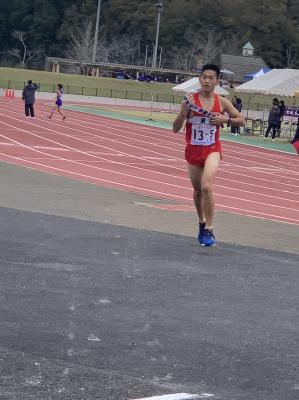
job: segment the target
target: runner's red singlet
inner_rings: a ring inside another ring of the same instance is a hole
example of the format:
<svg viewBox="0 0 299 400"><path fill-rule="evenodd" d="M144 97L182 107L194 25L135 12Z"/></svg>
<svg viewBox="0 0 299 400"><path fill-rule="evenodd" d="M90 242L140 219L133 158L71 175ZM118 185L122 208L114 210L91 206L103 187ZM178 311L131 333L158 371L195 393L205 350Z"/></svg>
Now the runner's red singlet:
<svg viewBox="0 0 299 400"><path fill-rule="evenodd" d="M191 112L191 116L186 119L186 135L185 158L189 164L195 165L203 167L206 159L212 152L219 152L221 156L220 127L210 123L210 119L202 114L192 111ZM203 108L199 98L199 91L188 95L191 102L199 107ZM221 107L219 97L218 95L214 94L214 104L211 112L216 113L221 113Z"/></svg>

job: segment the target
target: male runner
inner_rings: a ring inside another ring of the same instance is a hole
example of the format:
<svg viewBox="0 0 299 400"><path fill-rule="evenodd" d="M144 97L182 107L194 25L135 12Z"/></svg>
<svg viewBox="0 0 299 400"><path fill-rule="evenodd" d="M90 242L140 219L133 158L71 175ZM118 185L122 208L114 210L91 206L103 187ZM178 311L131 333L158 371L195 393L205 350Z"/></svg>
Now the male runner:
<svg viewBox="0 0 299 400"><path fill-rule="evenodd" d="M213 64L208 64L203 66L199 77L201 88L198 92L192 92L187 95L182 103L180 111L173 124L173 130L177 133L182 127L186 119L186 138L185 157L188 164L189 175L194 191L193 198L199 219L199 229L198 240L201 245L206 246L211 246L215 244L215 238L213 231L214 198L213 189L213 181L217 171L221 157L220 129L221 125L229 123L234 126L243 126L245 122L244 118L240 112L225 98L214 94L214 89L219 83L220 70L218 66Z"/></svg>

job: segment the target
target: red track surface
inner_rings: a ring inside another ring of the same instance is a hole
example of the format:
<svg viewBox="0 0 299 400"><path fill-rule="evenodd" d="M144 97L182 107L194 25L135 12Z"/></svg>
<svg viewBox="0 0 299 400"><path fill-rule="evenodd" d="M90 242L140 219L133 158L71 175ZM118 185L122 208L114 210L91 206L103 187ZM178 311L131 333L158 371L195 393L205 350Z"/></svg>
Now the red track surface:
<svg viewBox="0 0 299 400"><path fill-rule="evenodd" d="M176 135L168 130L115 120L93 115L67 111L67 120L63 123L57 115L50 121L46 116L49 112L49 107L42 104L36 104L37 119L23 117L23 105L19 99L6 101L3 97L0 101L0 160L37 170L68 177L107 187L119 189L166 200L176 201L178 205L163 206L173 210L192 210L192 190L187 176L184 158L184 135ZM299 225L299 158L293 155L234 143L223 142L224 157L215 184L217 210Z"/></svg>

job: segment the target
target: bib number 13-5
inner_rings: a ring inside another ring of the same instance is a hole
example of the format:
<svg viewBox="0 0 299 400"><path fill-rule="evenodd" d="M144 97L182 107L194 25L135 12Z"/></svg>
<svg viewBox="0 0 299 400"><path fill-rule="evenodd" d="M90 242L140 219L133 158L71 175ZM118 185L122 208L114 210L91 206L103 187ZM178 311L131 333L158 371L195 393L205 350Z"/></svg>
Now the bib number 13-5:
<svg viewBox="0 0 299 400"><path fill-rule="evenodd" d="M194 145L201 145L205 146L206 145L210 145L215 143L215 137L216 129L202 125L197 125L193 124L192 127L192 131L191 144Z"/></svg>

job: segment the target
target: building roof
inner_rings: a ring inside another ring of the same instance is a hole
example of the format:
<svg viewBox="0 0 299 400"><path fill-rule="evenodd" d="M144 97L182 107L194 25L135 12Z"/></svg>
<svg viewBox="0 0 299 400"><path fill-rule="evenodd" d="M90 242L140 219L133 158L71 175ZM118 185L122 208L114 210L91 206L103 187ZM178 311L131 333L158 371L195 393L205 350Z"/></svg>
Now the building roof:
<svg viewBox="0 0 299 400"><path fill-rule="evenodd" d="M244 45L243 49L252 50L254 50L254 48L250 42L248 42Z"/></svg>
<svg viewBox="0 0 299 400"><path fill-rule="evenodd" d="M187 71L171 69L146 67L144 66L110 63L97 63L87 62L80 60L69 59L54 57L46 57L46 64L52 64L50 63L65 65L82 66L86 67L97 68L115 71L133 71L146 72L160 74L173 74L185 76L197 76L198 72Z"/></svg>
<svg viewBox="0 0 299 400"><path fill-rule="evenodd" d="M253 56L238 56L226 54L220 54L220 65L222 69L226 69L234 72L235 76L235 81L240 82L244 82L244 77L249 74L253 71L259 71L260 69L268 66L262 58Z"/></svg>

